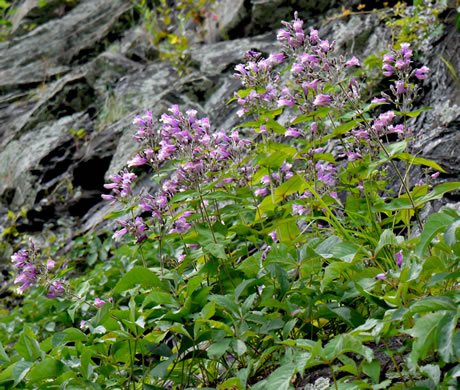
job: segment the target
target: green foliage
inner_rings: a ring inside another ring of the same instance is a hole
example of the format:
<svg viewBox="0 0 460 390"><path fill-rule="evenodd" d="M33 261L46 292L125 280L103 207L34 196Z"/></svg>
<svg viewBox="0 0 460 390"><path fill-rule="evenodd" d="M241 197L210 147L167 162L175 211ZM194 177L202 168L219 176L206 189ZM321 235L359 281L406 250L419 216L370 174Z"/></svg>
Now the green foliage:
<svg viewBox="0 0 460 390"><path fill-rule="evenodd" d="M412 164L445 172L437 163L410 154L409 139L379 145L360 158L342 165L331 188L347 195L343 201L316 176L307 178L308 169L322 163L336 163L336 157L322 149L318 154L308 153L331 142L341 143L349 131L366 124L377 105L361 101L359 106L347 105L342 112L327 106L297 117L291 123L309 130L314 120L319 122L316 138L308 136L288 144L277 142L288 130L275 120L284 110L259 110L255 118L243 126L255 129L260 141L232 160L223 172L211 171L208 176L220 179L192 183L188 189L168 199L168 217L174 224L185 209L194 227L182 232L155 226L140 237L125 237L117 247L105 233L75 238L72 249L61 258L53 252L61 270L48 272L52 280L68 276L67 296L49 300L43 293L49 281L32 289L18 304L5 306L0 313L0 387L32 389L167 389L213 388L218 389L291 389L299 386L313 369L327 368L333 388L395 389L406 388L454 389L460 375L459 299L460 213L446 207L428 217L423 226L418 219L419 211L428 203L460 188L460 183L425 184L407 188L405 177L401 177L399 194L385 171L390 166L400 173L395 161L405 163L407 175ZM141 212L139 205L123 198L124 209L112 212L107 218L120 218L123 227ZM304 166L284 181L273 179L286 162ZM158 182L181 164L180 158L154 171ZM254 195L261 179L268 180L269 195ZM402 117L419 115L422 110L398 112ZM251 167L253 176L241 175L240 167ZM223 182L227 178L239 179L243 186ZM170 15L160 7L155 12L163 18ZM305 206L299 216L293 213L294 206ZM252 91L242 90L238 96L248 96ZM384 353L388 364L379 365ZM14 228L3 234L16 234Z"/></svg>

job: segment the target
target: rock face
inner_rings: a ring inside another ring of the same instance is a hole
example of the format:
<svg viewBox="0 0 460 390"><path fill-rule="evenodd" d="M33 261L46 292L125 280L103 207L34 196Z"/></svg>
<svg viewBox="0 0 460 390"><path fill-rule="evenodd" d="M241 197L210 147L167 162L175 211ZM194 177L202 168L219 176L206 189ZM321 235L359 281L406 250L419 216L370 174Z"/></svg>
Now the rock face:
<svg viewBox="0 0 460 390"><path fill-rule="evenodd" d="M14 17L11 39L0 43L0 235L7 225L7 212L27 208L27 218L18 220L18 230L34 235L49 230L66 239L96 227L110 208L100 198L105 180L121 168L138 147L131 136L133 131L132 120L135 115L151 109L157 117L172 104L178 104L184 108L195 108L202 115L208 115L215 128L230 129L240 122L235 114L237 106L225 104L241 86L232 76L234 66L240 62L246 50L258 50L266 54L277 49L276 32L282 19L291 20L295 9L308 25L319 27L325 15L340 15L342 5L350 8L360 2L269 0L220 0L215 11L217 21L206 21L207 36L190 47L191 71L181 78L169 64L159 60L132 2L123 0L83 0L66 3L58 0L48 1L46 8L38 8L33 0L18 0L13 4L19 10ZM433 106L437 110L426 112L412 122L413 127L423 131L416 144L424 156L438 161L450 173L441 177L448 181L459 177L459 106L458 81L448 72L439 55L443 54L457 71L458 34L451 25L434 44L434 50L427 54L428 65L437 76L426 80L421 106ZM365 57L373 52L385 49L389 38L380 19L374 14L359 14L338 18L321 28L321 37L336 39L338 51ZM7 260L8 249L0 254L0 263ZM31 31L26 27L33 23L38 25Z"/></svg>

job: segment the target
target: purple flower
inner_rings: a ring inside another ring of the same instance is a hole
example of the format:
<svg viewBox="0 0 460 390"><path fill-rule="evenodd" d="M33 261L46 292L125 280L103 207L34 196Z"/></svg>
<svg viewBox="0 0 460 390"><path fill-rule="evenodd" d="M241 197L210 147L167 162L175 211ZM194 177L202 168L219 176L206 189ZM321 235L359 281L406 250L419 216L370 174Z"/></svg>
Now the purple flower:
<svg viewBox="0 0 460 390"><path fill-rule="evenodd" d="M298 129L291 127L289 127L286 131L284 135L286 136L297 137L301 135L301 133Z"/></svg>
<svg viewBox="0 0 460 390"><path fill-rule="evenodd" d="M310 210L301 205L292 204L292 214L295 214L303 216L304 215L308 214Z"/></svg>
<svg viewBox="0 0 460 390"><path fill-rule="evenodd" d="M277 35L277 40L281 41L283 40L287 40L291 36L289 32L283 29L280 29Z"/></svg>
<svg viewBox="0 0 460 390"><path fill-rule="evenodd" d="M395 61L393 60L395 60L393 56L387 53L388 54L384 54L383 61L388 63L393 62Z"/></svg>
<svg viewBox="0 0 460 390"><path fill-rule="evenodd" d="M55 266L55 261L50 259L49 259L46 264L47 268L48 271L52 271Z"/></svg>
<svg viewBox="0 0 460 390"><path fill-rule="evenodd" d="M399 252L395 254L396 262L398 267L401 268L403 260L403 254L401 249Z"/></svg>
<svg viewBox="0 0 460 390"><path fill-rule="evenodd" d="M304 82L302 83L302 87L304 90L307 89L312 89L316 91L317 91L317 88L319 81L320 80L316 79L310 82Z"/></svg>
<svg viewBox="0 0 460 390"><path fill-rule="evenodd" d="M284 54L282 53L271 53L268 58L268 61L273 64L281 64L286 59Z"/></svg>
<svg viewBox="0 0 460 390"><path fill-rule="evenodd" d="M385 280L386 278L386 273L379 273L381 274L377 274L375 277L375 279L381 280Z"/></svg>
<svg viewBox="0 0 460 390"><path fill-rule="evenodd" d="M65 288L61 281L58 280L58 281L53 282L50 286L48 292L47 297L51 299L56 299L54 298L61 297L65 292Z"/></svg>
<svg viewBox="0 0 460 390"><path fill-rule="evenodd" d="M278 241L277 236L277 235L276 231L273 231L269 233L269 235L275 243L276 242Z"/></svg>
<svg viewBox="0 0 460 390"><path fill-rule="evenodd" d="M426 79L428 76L429 68L425 66L420 67L422 68L416 69L415 74L416 77L420 80Z"/></svg>
<svg viewBox="0 0 460 390"><path fill-rule="evenodd" d="M304 70L301 64L295 63L292 65L291 72L294 73L299 73L304 71Z"/></svg>
<svg viewBox="0 0 460 390"><path fill-rule="evenodd" d="M106 302L105 301L100 299L101 298L97 298L94 300L94 304L97 308L101 308Z"/></svg>
<svg viewBox="0 0 460 390"><path fill-rule="evenodd" d="M88 321L82 320L81 319L80 325L80 329L84 329L86 326L86 322Z"/></svg>
<svg viewBox="0 0 460 390"><path fill-rule="evenodd" d="M318 32L319 34L318 30L314 29L313 28L310 32L310 41L315 44L316 43L319 41L319 37Z"/></svg>
<svg viewBox="0 0 460 390"><path fill-rule="evenodd" d="M386 103L386 99L384 98L378 98L376 97L372 99L371 103Z"/></svg>
<svg viewBox="0 0 460 390"><path fill-rule="evenodd" d="M435 179L439 177L440 173L439 171L434 173L431 175L431 178Z"/></svg>
<svg viewBox="0 0 460 390"><path fill-rule="evenodd" d="M392 76L394 70L393 66L389 65L388 63L384 63L382 67L383 73L386 77Z"/></svg>
<svg viewBox="0 0 460 390"><path fill-rule="evenodd" d="M397 94L403 95L406 91L404 87L404 82L401 80L399 80L395 82L395 83Z"/></svg>
<svg viewBox="0 0 460 390"><path fill-rule="evenodd" d="M313 122L311 125L311 129L312 133L316 134L317 132L318 124L317 122Z"/></svg>
<svg viewBox="0 0 460 390"><path fill-rule="evenodd" d="M320 40L319 46L324 53L328 52L330 50L331 46L328 40L322 40L321 42Z"/></svg>
<svg viewBox="0 0 460 390"><path fill-rule="evenodd" d="M331 102L331 98L329 95L319 94L318 94L313 102L313 105L316 106L323 106L327 105Z"/></svg>
<svg viewBox="0 0 460 390"><path fill-rule="evenodd" d="M261 261L264 261L265 260L267 255L270 251L271 250L271 246L267 246L265 250L263 252L261 256Z"/></svg>
<svg viewBox="0 0 460 390"><path fill-rule="evenodd" d="M127 229L125 228L123 228L117 231L113 234L112 239L117 240L121 238L121 237L127 233Z"/></svg>
<svg viewBox="0 0 460 390"><path fill-rule="evenodd" d="M256 196L260 197L265 196L269 194L269 190L265 188L261 189L257 189L254 191L255 195Z"/></svg>
<svg viewBox="0 0 460 390"><path fill-rule="evenodd" d="M360 63L358 58L354 56L353 55L352 59L346 62L345 65L349 67L354 66L360 66Z"/></svg>
<svg viewBox="0 0 460 390"><path fill-rule="evenodd" d="M127 163L128 167L136 166L140 166L145 164L147 161L146 159L142 157L138 154Z"/></svg>

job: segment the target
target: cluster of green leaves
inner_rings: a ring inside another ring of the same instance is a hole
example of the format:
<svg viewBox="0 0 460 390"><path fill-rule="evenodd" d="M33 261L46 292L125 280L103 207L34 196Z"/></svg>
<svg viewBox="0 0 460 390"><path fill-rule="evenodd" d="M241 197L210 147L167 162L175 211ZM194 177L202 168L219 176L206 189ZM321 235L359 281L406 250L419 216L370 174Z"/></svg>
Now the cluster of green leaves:
<svg viewBox="0 0 460 390"><path fill-rule="evenodd" d="M203 33L202 29L206 19L211 16L211 9L216 0L180 0L175 2L174 6L171 6L167 0L143 0L135 2L136 8L142 17L144 26L150 34L153 45L159 50L160 59L168 62L181 74L186 73L190 62L186 52L189 46L189 38L186 30L191 28L186 23L193 23L193 29L195 35Z"/></svg>

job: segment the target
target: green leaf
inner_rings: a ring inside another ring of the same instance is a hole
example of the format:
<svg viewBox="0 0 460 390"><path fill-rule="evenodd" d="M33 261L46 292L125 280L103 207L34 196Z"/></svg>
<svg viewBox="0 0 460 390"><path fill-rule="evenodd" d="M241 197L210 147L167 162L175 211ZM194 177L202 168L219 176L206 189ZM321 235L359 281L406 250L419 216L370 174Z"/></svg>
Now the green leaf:
<svg viewBox="0 0 460 390"><path fill-rule="evenodd" d="M397 115L412 117L416 117L420 115L422 112L433 109L435 107L424 107L420 109L415 111L409 112L401 112L395 111L394 114Z"/></svg>
<svg viewBox="0 0 460 390"><path fill-rule="evenodd" d="M265 387L266 389L287 390L291 389L291 381L296 372L296 367L294 362L290 362L290 363L282 365L269 376L266 383Z"/></svg>
<svg viewBox="0 0 460 390"><path fill-rule="evenodd" d="M58 332L54 334L52 341L52 347L55 348L64 345L69 342L83 341L87 341L88 339L86 335L78 329L74 328L68 328L61 332Z"/></svg>
<svg viewBox="0 0 460 390"><path fill-rule="evenodd" d="M214 360L218 359L229 349L232 339L230 338L225 338L215 343L208 348L207 353L209 358Z"/></svg>
<svg viewBox="0 0 460 390"><path fill-rule="evenodd" d="M421 257L425 249L431 242L434 237L445 229L445 227L449 225L453 222L454 218L445 213L437 213L429 216L424 226L424 229L420 237L420 241L416 247L415 252L417 256Z"/></svg>
<svg viewBox="0 0 460 390"><path fill-rule="evenodd" d="M12 380L13 371L16 363L9 365L7 368L2 371L0 371L0 384L7 382Z"/></svg>
<svg viewBox="0 0 460 390"><path fill-rule="evenodd" d="M0 343L0 359L4 360L5 361L10 361L10 360L4 349L4 348L1 342Z"/></svg>
<svg viewBox="0 0 460 390"><path fill-rule="evenodd" d="M396 156L401 160L409 163L413 165L422 165L426 166L431 167L441 172L446 173L447 173L444 169L435 162L434 161L418 157L412 156L411 154L407 153L400 153L400 154Z"/></svg>
<svg viewBox="0 0 460 390"><path fill-rule="evenodd" d="M342 135L346 133L356 127L362 120L360 119L356 119L351 121L350 121L339 126L335 128L333 134L336 135Z"/></svg>
<svg viewBox="0 0 460 390"><path fill-rule="evenodd" d="M355 310L351 308L346 306L336 307L330 307L326 305L325 307L333 313L340 318L351 327L356 328L364 323L365 319Z"/></svg>
<svg viewBox="0 0 460 390"><path fill-rule="evenodd" d="M414 327L406 331L405 332L415 338L412 349L411 356L414 364L416 364L419 359L424 359L430 350L436 343L437 331L439 324L446 314L442 312L434 312L426 315L416 320Z"/></svg>
<svg viewBox="0 0 460 390"><path fill-rule="evenodd" d="M429 193L424 196L417 198L415 201L416 206L419 207L423 205L429 201L442 198L444 194L444 193L453 191L460 188L460 182L447 182L449 183L444 183L437 186Z"/></svg>
<svg viewBox="0 0 460 390"><path fill-rule="evenodd" d="M424 366L420 367L420 372L424 375L431 379L436 387L439 385L441 375L441 371L439 365L429 364Z"/></svg>
<svg viewBox="0 0 460 390"><path fill-rule="evenodd" d="M34 361L41 356L42 352L40 349L40 346L35 336L28 326L26 325L23 331L20 336L18 341L15 346L16 351L23 357L29 361Z"/></svg>
<svg viewBox="0 0 460 390"><path fill-rule="evenodd" d="M428 312L433 311L447 310L455 312L457 311L457 305L450 298L442 296L431 296L422 298L416 301L410 306L409 311L405 314L405 318L411 317L414 313L424 313Z"/></svg>
<svg viewBox="0 0 460 390"><path fill-rule="evenodd" d="M25 376L26 376L33 364L33 363L29 361L21 360L16 363L13 369L12 373L12 377L14 380L14 384L15 386L20 382L22 381Z"/></svg>
<svg viewBox="0 0 460 390"><path fill-rule="evenodd" d="M132 209L133 208L127 208L119 211L115 211L111 212L104 217L104 219L111 219L118 218L129 213Z"/></svg>
<svg viewBox="0 0 460 390"><path fill-rule="evenodd" d="M36 364L27 376L28 379L31 383L47 379L55 379L65 371L65 365L60 361L47 357L42 361Z"/></svg>
<svg viewBox="0 0 460 390"><path fill-rule="evenodd" d="M437 330L436 341L439 353L442 359L447 363L455 361L454 354L454 338L456 326L458 320L458 316L453 313L446 313L443 318L439 322Z"/></svg>
<svg viewBox="0 0 460 390"><path fill-rule="evenodd" d="M136 285L140 285L144 288L148 288L155 287L164 288L160 280L156 274L150 270L144 267L140 266L135 266L123 276L121 280L119 280L115 287L113 291L115 295L135 287Z"/></svg>
<svg viewBox="0 0 460 390"><path fill-rule="evenodd" d="M328 360L332 361L339 356L348 352L356 353L362 356L369 362L371 362L373 358L373 353L371 349L365 346L356 338L348 334L342 334L333 338L324 348L324 352Z"/></svg>
<svg viewBox="0 0 460 390"><path fill-rule="evenodd" d="M398 247L399 243L395 235L391 229L388 229L384 230L380 237L377 247L374 254L378 254L380 250L384 247L389 245L394 247Z"/></svg>
<svg viewBox="0 0 460 390"><path fill-rule="evenodd" d="M160 290L155 289L155 290L148 294L144 299L143 304L142 302L142 307L144 307L150 303L153 302L159 305L169 305L178 306L178 303L170 293Z"/></svg>
<svg viewBox="0 0 460 390"><path fill-rule="evenodd" d="M370 362L364 361L362 365L363 372L367 375L372 379L374 383L378 384L380 381L380 372L381 370L380 365L378 361L374 359Z"/></svg>
<svg viewBox="0 0 460 390"><path fill-rule="evenodd" d="M299 175L295 174L295 175L275 189L275 203L278 203L283 200L288 196L293 194L297 192L299 193L304 191L308 187L304 179Z"/></svg>

